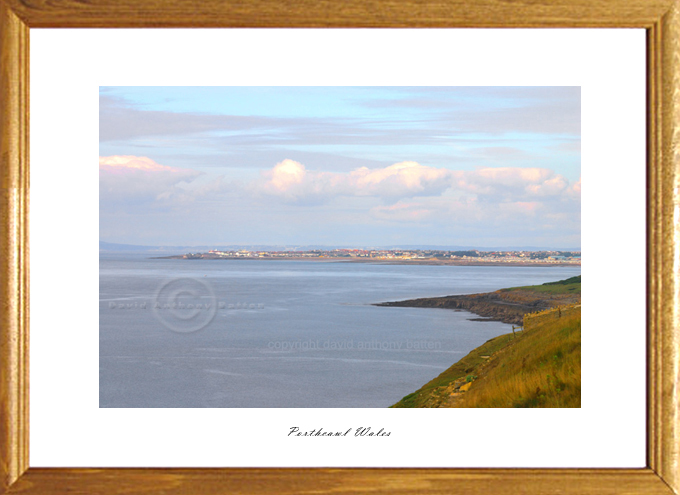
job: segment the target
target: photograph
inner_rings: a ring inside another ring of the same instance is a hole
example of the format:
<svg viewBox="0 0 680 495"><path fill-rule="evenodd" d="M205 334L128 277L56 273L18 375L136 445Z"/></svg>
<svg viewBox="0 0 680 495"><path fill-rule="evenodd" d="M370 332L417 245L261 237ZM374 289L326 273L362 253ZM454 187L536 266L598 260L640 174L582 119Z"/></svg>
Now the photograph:
<svg viewBox="0 0 680 495"><path fill-rule="evenodd" d="M581 408L581 86L99 86L99 408ZM365 434L390 435L376 429Z"/></svg>
<svg viewBox="0 0 680 495"><path fill-rule="evenodd" d="M381 2L290 3L277 0L185 4L176 0L124 2L28 2L0 0L0 227L3 306L0 312L0 442L0 493L337 493L606 494L679 492L679 301L678 163L680 0L613 0L474 3L468 0ZM581 350L581 297L587 299L585 349ZM584 252L588 284L581 288ZM97 148L99 170L90 168Z"/></svg>

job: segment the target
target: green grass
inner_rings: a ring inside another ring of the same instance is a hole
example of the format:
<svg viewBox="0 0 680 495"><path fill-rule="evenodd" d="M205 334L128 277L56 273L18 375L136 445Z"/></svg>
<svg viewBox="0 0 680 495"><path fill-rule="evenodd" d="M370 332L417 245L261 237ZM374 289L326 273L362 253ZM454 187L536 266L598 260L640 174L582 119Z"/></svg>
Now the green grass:
<svg viewBox="0 0 680 495"><path fill-rule="evenodd" d="M576 284L580 284L581 282L581 275L573 277L564 280L553 282L549 282L542 284L543 286L552 285L563 285Z"/></svg>
<svg viewBox="0 0 680 495"><path fill-rule="evenodd" d="M550 282L534 286L527 286L510 288L500 290L503 292L522 290L550 294L581 294L581 275L556 282Z"/></svg>

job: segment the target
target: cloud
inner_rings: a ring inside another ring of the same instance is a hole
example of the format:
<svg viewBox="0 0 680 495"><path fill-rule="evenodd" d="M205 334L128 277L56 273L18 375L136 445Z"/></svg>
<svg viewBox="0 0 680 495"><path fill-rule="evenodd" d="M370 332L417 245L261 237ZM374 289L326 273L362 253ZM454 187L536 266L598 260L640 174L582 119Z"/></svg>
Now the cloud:
<svg viewBox="0 0 680 495"><path fill-rule="evenodd" d="M579 177L579 180L567 188L566 193L569 197L574 198L580 199L581 195L581 177Z"/></svg>
<svg viewBox="0 0 680 495"><path fill-rule="evenodd" d="M348 91L266 88L272 103L263 102L256 91L224 88L212 91L217 99L206 98L204 90L173 93L147 89L100 91L100 146L103 157L100 161L100 210L118 223L120 218L147 219L136 228L143 233L158 229L184 238L223 236L252 240L258 227L263 239L317 242L322 231L331 239L353 239L360 244L399 235L401 239L454 239L460 236L526 236L533 229L543 228L553 236L553 224L580 233L580 188L579 169L580 143L580 88L445 88L367 88ZM196 163L210 174L199 177Z"/></svg>
<svg viewBox="0 0 680 495"><path fill-rule="evenodd" d="M428 167L414 162L400 162L384 168L370 169L364 166L347 173L324 172L307 170L303 164L287 159L277 164L272 170L263 173L263 180L259 185L259 189L266 194L277 196L288 202L298 202L306 204L329 200L337 196L362 196L375 197L395 201L399 198L426 195L438 195L450 187L452 172L448 169Z"/></svg>
<svg viewBox="0 0 680 495"><path fill-rule="evenodd" d="M538 197L545 199L561 197L570 187L567 179L551 170L543 168L528 168L503 167L499 168L481 168L474 171L460 173L455 186L462 191L466 191L476 194L480 200L491 202L531 201Z"/></svg>
<svg viewBox="0 0 680 495"><path fill-rule="evenodd" d="M420 223L427 220L433 216L437 210L422 202L404 202L400 201L392 205L380 205L375 207L370 210L369 214L376 219L399 222L409 222Z"/></svg>
<svg viewBox="0 0 680 495"><path fill-rule="evenodd" d="M234 234L237 228L245 240L256 224L263 239L287 238L293 232L304 232L310 242L323 234L329 239L339 235L390 236L420 238L460 239L483 232L485 236L528 238L538 235L571 236L576 240L580 231L580 180L571 184L562 176L546 168L485 167L470 171L431 167L408 160L383 167L360 167L348 172L331 172L309 169L302 163L289 159L283 160L251 181L242 183L222 177L196 180L200 172L160 164L147 156L118 156L100 157L100 213L106 216L147 211L147 226L161 218L164 210L173 209L172 221L191 230L195 221L205 226L213 223Z"/></svg>
<svg viewBox="0 0 680 495"><path fill-rule="evenodd" d="M137 109L121 99L100 95L99 130L99 142L142 139L152 137L162 138L171 136L194 135L219 131L236 131L269 130L287 120L256 116L221 115L189 112L178 112ZM250 139L250 143L254 138L246 136L242 139Z"/></svg>
<svg viewBox="0 0 680 495"><path fill-rule="evenodd" d="M385 168L372 170L363 167L350 173L351 181L360 195L391 197L397 197L427 195L439 195L450 186L452 173L449 169L428 167L411 161L406 161L395 164Z"/></svg>
<svg viewBox="0 0 680 495"><path fill-rule="evenodd" d="M467 175L472 179L478 183L496 186L512 187L524 185L528 183L534 184L544 181L554 173L548 169L536 168L519 168L501 167L499 168L481 168Z"/></svg>
<svg viewBox="0 0 680 495"><path fill-rule="evenodd" d="M513 108L495 109L484 112L472 112L457 119L457 123L466 130L493 134L514 133L557 134L579 136L581 128L581 111L577 101L543 101ZM445 119L455 119L456 115L446 115Z"/></svg>
<svg viewBox="0 0 680 495"><path fill-rule="evenodd" d="M490 203L530 203L537 200L546 201L568 199L580 199L580 181L570 185L567 179L551 170L543 168L482 168L472 171L459 171L425 166L411 161L400 162L387 167L370 169L362 167L346 173L328 172L309 170L302 164L286 158L272 169L262 173L262 178L251 185L253 192L278 198L287 203L310 205L328 202L340 196L377 198L385 204L393 205L403 198L453 196L459 199L464 198Z"/></svg>
<svg viewBox="0 0 680 495"><path fill-rule="evenodd" d="M276 164L272 170L262 172L262 180L257 182L252 186L256 191L279 198L285 202L309 205L322 203L337 195L346 193L342 174L328 172L308 171L304 165L293 160L286 159Z"/></svg>
<svg viewBox="0 0 680 495"><path fill-rule="evenodd" d="M495 203L483 201L477 198L433 197L425 197L414 200L401 200L391 205L378 205L369 210L370 217L385 224L397 226L401 224L410 224L428 227L433 230L450 232L462 228L476 230L482 224L486 230L501 232L524 231L540 228L546 231L558 231L562 228L570 230L579 229L579 210L574 205L539 201L511 201Z"/></svg>
<svg viewBox="0 0 680 495"><path fill-rule="evenodd" d="M127 173L132 170L138 170L152 172L165 172L174 173L183 172L183 170L172 167L159 164L147 157L141 157L127 155L123 156L119 156L99 157L99 164L100 170L105 170L112 173L119 174Z"/></svg>
<svg viewBox="0 0 680 495"><path fill-rule="evenodd" d="M426 110L442 123L446 123L448 128L460 133L478 132L496 134L513 133L517 132L541 134L567 134L580 135L581 109L580 86L563 86L561 87L459 87L395 88L390 98L367 100L360 103L371 108L378 108L399 111L406 109L415 109Z"/></svg>
<svg viewBox="0 0 680 495"><path fill-rule="evenodd" d="M260 178L246 183L231 181L219 176L208 182L193 183L201 172L159 164L149 157L125 156L100 157L100 197L102 202L136 204L146 203L183 205L193 201L208 201L215 205L236 203L245 205L261 201L305 207L333 204L340 208L358 208L376 218L385 219L421 220L437 216L437 212L446 211L449 216L464 211L468 218L474 217L484 205L502 206L509 212L516 210L520 213L539 211L544 203L557 203L566 211L577 211L580 207L580 181L570 184L567 179L551 170L543 168L484 167L470 172L425 166L413 161L404 161L385 167L360 167L348 172L331 172L308 169L304 164L290 159L283 160L269 170L262 172Z"/></svg>
<svg viewBox="0 0 680 495"><path fill-rule="evenodd" d="M559 175L543 181L541 183L528 185L526 188L527 192L536 196L555 196L560 194L568 188L568 181L563 177Z"/></svg>
<svg viewBox="0 0 680 495"><path fill-rule="evenodd" d="M274 210L291 218L299 218L302 211L307 219L323 211L323 223L335 224L352 232L360 225L391 235L424 236L463 240L472 235L500 239L508 235L517 242L542 236L540 242L577 244L580 230L580 180L572 184L564 177L547 168L485 167L470 171L430 167L413 162L401 162L385 167L370 168L362 167L343 173L322 172L308 169L300 162L285 160L263 174L262 180L249 184L254 194L274 200Z"/></svg>
<svg viewBox="0 0 680 495"><path fill-rule="evenodd" d="M390 98L352 100L357 106L381 108L378 115L349 118L329 115L322 118L309 116L281 117L270 115L242 115L145 109L142 105L100 93L100 142L128 140L145 141L151 138L199 136L211 139L214 146L241 147L259 146L342 145L438 145L445 141L461 141L474 134L474 143L479 144L480 135L497 141L498 135L521 133L544 137L551 134L565 138L577 139L580 134L580 87L460 88L428 88L398 88ZM412 113L409 109L421 110Z"/></svg>
<svg viewBox="0 0 680 495"><path fill-rule="evenodd" d="M100 203L138 204L167 199L182 192L178 185L190 183L203 173L193 170L178 168L159 164L150 158L127 155L99 157Z"/></svg>

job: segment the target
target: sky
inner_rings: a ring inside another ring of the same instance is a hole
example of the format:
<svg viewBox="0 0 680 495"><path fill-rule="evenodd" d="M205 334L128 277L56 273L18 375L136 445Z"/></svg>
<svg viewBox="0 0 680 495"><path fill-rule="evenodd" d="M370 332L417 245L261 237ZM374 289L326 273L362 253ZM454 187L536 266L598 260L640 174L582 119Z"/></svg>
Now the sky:
<svg viewBox="0 0 680 495"><path fill-rule="evenodd" d="M533 246L558 249L580 249L580 87L100 87L100 241L145 245L255 245L375 247L419 245L489 247Z"/></svg>

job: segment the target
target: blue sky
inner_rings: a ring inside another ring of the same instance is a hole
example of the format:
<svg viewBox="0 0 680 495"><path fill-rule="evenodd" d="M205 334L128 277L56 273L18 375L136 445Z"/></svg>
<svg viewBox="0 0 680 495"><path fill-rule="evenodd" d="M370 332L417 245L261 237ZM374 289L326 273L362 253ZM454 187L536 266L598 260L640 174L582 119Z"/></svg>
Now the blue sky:
<svg viewBox="0 0 680 495"><path fill-rule="evenodd" d="M550 247L580 247L580 87L101 87L100 92L100 240L137 244L299 244L366 245L422 244L486 246L536 245Z"/></svg>

